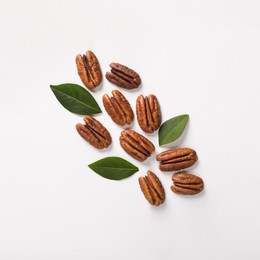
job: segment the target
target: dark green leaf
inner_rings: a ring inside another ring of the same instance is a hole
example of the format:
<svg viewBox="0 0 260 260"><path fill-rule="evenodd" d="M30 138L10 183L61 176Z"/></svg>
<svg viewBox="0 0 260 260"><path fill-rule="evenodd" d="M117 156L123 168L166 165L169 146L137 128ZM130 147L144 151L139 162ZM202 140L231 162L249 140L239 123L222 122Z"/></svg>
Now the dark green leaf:
<svg viewBox="0 0 260 260"><path fill-rule="evenodd" d="M119 157L107 157L105 158L97 161L87 166L90 168L102 177L113 180L120 180L128 177L132 175L139 170L138 168L129 162Z"/></svg>
<svg viewBox="0 0 260 260"><path fill-rule="evenodd" d="M162 124L159 130L159 146L171 143L179 138L182 134L186 126L189 119L189 115L185 114L186 115L180 115L176 117L172 118L168 120Z"/></svg>
<svg viewBox="0 0 260 260"><path fill-rule="evenodd" d="M62 105L64 107L71 112L81 115L87 115L96 114L102 112L98 104L92 95L84 88L76 84L68 83L64 84L58 85L50 85L50 87L53 92L58 100Z"/></svg>

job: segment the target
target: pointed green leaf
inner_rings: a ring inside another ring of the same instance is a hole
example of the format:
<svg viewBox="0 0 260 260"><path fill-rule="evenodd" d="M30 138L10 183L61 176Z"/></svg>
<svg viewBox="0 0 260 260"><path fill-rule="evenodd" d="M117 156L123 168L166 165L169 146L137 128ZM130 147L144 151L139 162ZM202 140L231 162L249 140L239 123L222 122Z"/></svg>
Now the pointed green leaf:
<svg viewBox="0 0 260 260"><path fill-rule="evenodd" d="M66 84L56 85L50 85L50 87L56 97L63 107L70 111L70 112L75 113L81 115L87 115L96 114L102 112L98 104L92 95L84 88L76 84L68 83L64 83Z"/></svg>
<svg viewBox="0 0 260 260"><path fill-rule="evenodd" d="M186 115L180 115L176 117L170 119L164 122L161 126L159 130L159 143L160 147L162 145L168 144L178 139L182 134L186 126L189 119L189 115L185 114Z"/></svg>
<svg viewBox="0 0 260 260"><path fill-rule="evenodd" d="M88 167L94 171L101 176L108 179L115 180L120 180L128 177L132 175L139 170L138 168L126 160L119 157L107 157L88 165Z"/></svg>

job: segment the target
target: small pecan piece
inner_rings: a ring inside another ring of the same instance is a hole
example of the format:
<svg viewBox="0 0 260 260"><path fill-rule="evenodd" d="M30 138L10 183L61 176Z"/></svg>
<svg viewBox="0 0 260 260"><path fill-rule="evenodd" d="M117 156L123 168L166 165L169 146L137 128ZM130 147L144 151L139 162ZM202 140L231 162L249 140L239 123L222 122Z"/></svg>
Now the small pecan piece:
<svg viewBox="0 0 260 260"><path fill-rule="evenodd" d="M99 149L107 148L111 143L112 141L110 134L106 128L98 121L91 116L88 115L83 118L85 125L79 123L76 125L76 129L81 136L83 138L93 146Z"/></svg>
<svg viewBox="0 0 260 260"><path fill-rule="evenodd" d="M162 152L156 156L156 160L161 162L160 163L159 169L162 171L177 171L191 166L195 164L195 163L198 159L196 152L192 149L188 148L176 148L178 149L173 149Z"/></svg>
<svg viewBox="0 0 260 260"><path fill-rule="evenodd" d="M97 58L93 52L88 50L85 55L80 55L79 53L76 57L76 62L78 73L81 79L85 86L91 90L92 90L97 87L101 83L102 79L102 72Z"/></svg>
<svg viewBox="0 0 260 260"><path fill-rule="evenodd" d="M128 129L121 132L120 140L120 144L123 149L131 156L141 162L145 160L154 152L155 148L153 144L146 138L133 130Z"/></svg>
<svg viewBox="0 0 260 260"><path fill-rule="evenodd" d="M145 97L141 95L137 98L136 105L136 109L137 119L140 127L144 132L148 133L152 133L158 129L160 127L161 123L161 113L159 103L157 97L152 94Z"/></svg>
<svg viewBox="0 0 260 260"><path fill-rule="evenodd" d="M105 76L106 76L107 80L116 85L123 88L129 89L133 89L137 88L141 84L141 80L139 74L133 70L125 66L118 63L112 63L109 65L111 68L111 72L107 72Z"/></svg>
<svg viewBox="0 0 260 260"><path fill-rule="evenodd" d="M159 179L153 172L149 171L147 172L147 176L143 177L139 177L139 179L138 179L140 187L145 197L151 205L158 206L164 203L165 199L165 192L161 182Z"/></svg>
<svg viewBox="0 0 260 260"><path fill-rule="evenodd" d="M174 182L174 185L171 186L171 190L176 193L178 193L184 195L194 195L200 193L203 189L204 185L203 180L199 177L195 175L189 173L185 171L174 174L172 177L172 181Z"/></svg>
<svg viewBox="0 0 260 260"><path fill-rule="evenodd" d="M103 96L103 104L107 112L113 121L117 124L123 126L127 124L131 124L133 121L134 115L131 107L128 101L125 97L121 92L117 90L113 90L112 93L113 97L109 97L107 94Z"/></svg>

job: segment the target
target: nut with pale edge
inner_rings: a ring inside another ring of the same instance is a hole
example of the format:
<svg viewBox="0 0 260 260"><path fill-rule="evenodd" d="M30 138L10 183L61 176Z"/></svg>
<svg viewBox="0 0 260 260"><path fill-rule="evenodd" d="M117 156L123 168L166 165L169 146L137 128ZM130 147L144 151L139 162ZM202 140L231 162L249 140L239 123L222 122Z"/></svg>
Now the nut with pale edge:
<svg viewBox="0 0 260 260"><path fill-rule="evenodd" d="M147 159L155 150L155 148L153 144L146 138L133 130L123 130L121 133L120 140L120 144L123 149L131 156L137 160L142 162L143 161Z"/></svg>
<svg viewBox="0 0 260 260"><path fill-rule="evenodd" d="M118 63L112 63L109 65L111 68L111 72L107 72L105 76L106 76L107 80L113 84L117 85L119 87L127 89L133 89L138 88L141 83L141 80L139 74L133 70L125 66Z"/></svg>
<svg viewBox="0 0 260 260"><path fill-rule="evenodd" d="M81 136L83 138L93 146L99 149L107 148L111 143L112 141L111 136L107 129L98 121L91 116L88 115L83 118L85 125L79 123L76 125L76 129Z"/></svg>
<svg viewBox="0 0 260 260"><path fill-rule="evenodd" d="M140 127L144 132L148 133L152 133L158 129L160 127L161 123L161 115L160 106L158 100L156 96L152 94L151 94L146 97L142 95L141 95L137 98L136 105L136 109L137 119Z"/></svg>
<svg viewBox="0 0 260 260"><path fill-rule="evenodd" d="M178 149L173 149L162 152L156 156L156 160L161 162L160 163L159 169L162 171L176 171L184 169L189 167L195 164L198 159L196 152L192 149L188 148L176 148Z"/></svg>
<svg viewBox="0 0 260 260"><path fill-rule="evenodd" d="M147 176L143 177L139 177L139 179L138 179L140 187L144 195L147 200L151 205L158 206L164 203L165 199L165 192L161 182L159 179L153 172L149 171L147 172Z"/></svg>
<svg viewBox="0 0 260 260"><path fill-rule="evenodd" d="M189 173L185 171L174 174L172 177L172 180L174 183L175 184L171 186L171 190L176 193L184 195L194 195L200 193L203 189L204 185L203 180L199 177L195 175Z"/></svg>
<svg viewBox="0 0 260 260"><path fill-rule="evenodd" d="M101 83L102 79L102 72L97 58L93 52L88 50L85 55L80 55L79 53L76 57L76 64L77 66L78 74L85 86L91 90L92 90L97 87Z"/></svg>
<svg viewBox="0 0 260 260"><path fill-rule="evenodd" d="M129 125L133 122L134 116L133 111L128 101L125 97L121 92L117 90L113 90L112 93L113 97L109 97L106 93L103 97L103 104L107 112L113 121L117 124L123 126L127 124Z"/></svg>

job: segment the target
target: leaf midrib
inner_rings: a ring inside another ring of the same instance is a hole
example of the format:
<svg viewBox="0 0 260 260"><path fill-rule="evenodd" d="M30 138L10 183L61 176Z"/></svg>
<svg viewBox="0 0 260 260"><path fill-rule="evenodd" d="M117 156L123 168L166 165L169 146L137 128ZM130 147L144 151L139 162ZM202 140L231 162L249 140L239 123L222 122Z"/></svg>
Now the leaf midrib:
<svg viewBox="0 0 260 260"><path fill-rule="evenodd" d="M138 168L118 168L110 167L102 166L104 167L98 166L91 166L91 165L89 166L95 168L99 168L103 169L104 168L114 170L138 170Z"/></svg>

